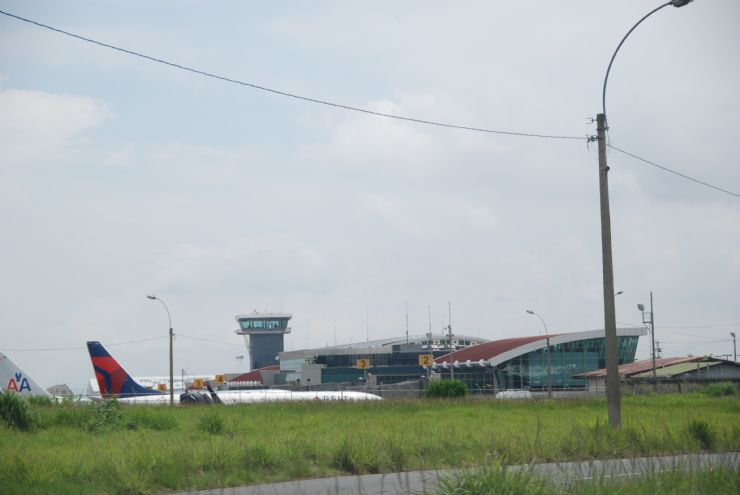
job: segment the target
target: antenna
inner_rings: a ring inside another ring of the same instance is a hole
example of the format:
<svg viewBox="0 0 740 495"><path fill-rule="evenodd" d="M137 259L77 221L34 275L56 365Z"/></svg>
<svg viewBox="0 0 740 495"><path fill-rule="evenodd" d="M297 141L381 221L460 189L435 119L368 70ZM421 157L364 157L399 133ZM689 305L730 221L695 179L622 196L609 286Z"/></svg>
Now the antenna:
<svg viewBox="0 0 740 495"><path fill-rule="evenodd" d="M409 342L409 332L408 313L408 302L406 299L405 304L405 310L406 330L406 343L408 346Z"/></svg>
<svg viewBox="0 0 740 495"><path fill-rule="evenodd" d="M432 332L431 315L431 306L428 306L428 312L429 330L428 337L430 341L430 349L431 347Z"/></svg>
<svg viewBox="0 0 740 495"><path fill-rule="evenodd" d="M452 337L451 316L451 302L448 302L448 327L449 343L448 341L449 346L448 348L452 349Z"/></svg>
<svg viewBox="0 0 740 495"><path fill-rule="evenodd" d="M366 339L368 343L369 341L369 310L366 310Z"/></svg>
<svg viewBox="0 0 740 495"><path fill-rule="evenodd" d="M452 338L451 315L451 300L448 303L448 349L451 352L450 357L450 361L453 363L450 369L450 376L451 380L454 380L454 351L452 345Z"/></svg>

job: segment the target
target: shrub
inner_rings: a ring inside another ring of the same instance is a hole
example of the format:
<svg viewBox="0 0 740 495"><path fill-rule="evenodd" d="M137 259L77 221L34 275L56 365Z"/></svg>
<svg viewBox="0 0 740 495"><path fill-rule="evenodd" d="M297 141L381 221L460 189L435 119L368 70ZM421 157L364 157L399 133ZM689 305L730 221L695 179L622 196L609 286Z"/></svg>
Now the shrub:
<svg viewBox="0 0 740 495"><path fill-rule="evenodd" d="M530 471L523 470L516 472L509 471L505 466L498 464L490 467L485 467L478 471L465 471L441 477L439 490L434 494L454 494L477 495L499 494L520 495L554 495L560 492L556 488L546 483L544 479L537 477Z"/></svg>
<svg viewBox="0 0 740 495"><path fill-rule="evenodd" d="M27 402L14 393L5 393L0 395L0 418L7 426L21 430L26 431L33 429L36 424L36 419Z"/></svg>
<svg viewBox="0 0 740 495"><path fill-rule="evenodd" d="M214 435L223 433L225 429L225 420L218 413L214 412L201 416L196 427L202 432Z"/></svg>
<svg viewBox="0 0 740 495"><path fill-rule="evenodd" d="M710 449L714 443L715 438L715 434L709 423L704 420L698 419L694 419L689 422L688 429L689 435L696 440L706 449Z"/></svg>
<svg viewBox="0 0 740 495"><path fill-rule="evenodd" d="M440 380L438 381L434 381L429 383L426 390L426 396L429 398L463 397L467 395L468 391L464 382L457 380Z"/></svg>
<svg viewBox="0 0 740 495"><path fill-rule="evenodd" d="M708 396L715 397L733 396L737 394L737 390L734 384L730 382L722 382L718 383L713 383L708 385L704 388L703 393Z"/></svg>
<svg viewBox="0 0 740 495"><path fill-rule="evenodd" d="M114 399L110 399L93 405L94 413L90 415L86 427L89 432L94 432L114 429L118 427L121 419L121 415L120 404Z"/></svg>

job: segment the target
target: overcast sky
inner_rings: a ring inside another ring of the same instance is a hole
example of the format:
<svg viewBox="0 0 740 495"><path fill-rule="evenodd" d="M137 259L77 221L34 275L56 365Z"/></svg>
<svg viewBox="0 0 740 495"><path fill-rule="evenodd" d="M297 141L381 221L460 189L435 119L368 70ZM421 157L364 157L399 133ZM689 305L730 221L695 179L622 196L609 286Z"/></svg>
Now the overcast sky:
<svg viewBox="0 0 740 495"><path fill-rule="evenodd" d="M259 310L292 312L287 350L403 335L408 300L410 333L419 335L428 329L428 306L434 331L446 325L451 301L453 331L493 339L540 334L542 325L524 309L536 310L554 333L604 328L596 148L581 140L553 140L496 135L426 126L326 107L199 76L71 38L0 15L0 348L45 386L63 382L79 389L93 374L84 344L88 339L110 344L160 337L154 340L108 348L130 372L140 375L167 374L167 317L161 305L144 297L153 292L168 304L176 333L174 369L193 373L245 371L234 357L246 353L233 315ZM627 29L660 2L529 1L397 2L33 2L0 0L0 9L94 39L223 76L292 93L386 113L489 129L585 137L596 132L589 119L601 110L601 88L609 58ZM614 269L618 326L641 325L637 304L654 292L656 335L665 356L732 353L731 331L740 332L740 199L706 188L612 151L609 155ZM740 87L740 1L698 0L684 8L666 7L643 23L625 43L612 69L606 98L612 145L731 191L740 192L740 107L736 90ZM649 338L641 338L637 358L649 357Z"/></svg>

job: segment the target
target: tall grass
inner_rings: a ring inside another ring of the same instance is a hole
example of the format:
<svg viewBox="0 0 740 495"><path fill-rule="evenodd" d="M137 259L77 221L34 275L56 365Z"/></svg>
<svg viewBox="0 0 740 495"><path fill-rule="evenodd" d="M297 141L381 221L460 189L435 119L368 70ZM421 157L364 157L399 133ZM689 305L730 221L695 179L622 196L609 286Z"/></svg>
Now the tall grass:
<svg viewBox="0 0 740 495"><path fill-rule="evenodd" d="M631 478L605 476L584 480L557 482L537 476L531 471L509 471L499 464L476 471L464 472L442 478L438 489L434 493L438 495L485 495L496 494L519 495L628 495L689 494L735 495L740 492L740 471L725 466L706 469L657 471Z"/></svg>
<svg viewBox="0 0 740 495"><path fill-rule="evenodd" d="M242 406L144 407L102 404L28 405L38 417L39 427L29 432L0 427L0 493L147 493L170 489L194 489L323 476L484 465L496 461L507 464L559 460L582 460L688 452L740 450L740 398L713 398L697 394L681 396L632 397L623 399L623 428L615 431L609 427L604 399L561 401L489 401L453 399L351 403L289 403ZM709 444L689 425L698 420L705 422L712 439Z"/></svg>

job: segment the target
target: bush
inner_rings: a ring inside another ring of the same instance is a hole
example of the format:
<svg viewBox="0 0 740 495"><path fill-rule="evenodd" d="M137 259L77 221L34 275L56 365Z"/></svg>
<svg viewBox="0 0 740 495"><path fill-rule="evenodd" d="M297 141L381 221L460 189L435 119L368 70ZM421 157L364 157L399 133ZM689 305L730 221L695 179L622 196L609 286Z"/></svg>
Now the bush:
<svg viewBox="0 0 740 495"><path fill-rule="evenodd" d="M224 432L225 428L225 423L224 419L220 415L215 412L212 412L201 417L198 422L197 426L200 431L213 435L220 434Z"/></svg>
<svg viewBox="0 0 740 495"><path fill-rule="evenodd" d="M435 381L429 383L426 390L426 396L429 398L434 398L463 397L467 395L468 391L464 382L457 380L441 380Z"/></svg>
<svg viewBox="0 0 740 495"><path fill-rule="evenodd" d="M734 384L730 382L721 382L719 383L713 383L708 385L704 388L703 393L708 396L714 397L718 397L731 396L737 395L737 390Z"/></svg>
<svg viewBox="0 0 740 495"><path fill-rule="evenodd" d="M27 402L14 393L5 393L0 395L0 418L7 426L21 430L26 431L33 429L36 425L37 421Z"/></svg>
<svg viewBox="0 0 740 495"><path fill-rule="evenodd" d="M110 399L93 405L94 411L90 416L86 426L88 431L93 432L116 429L119 427L122 414L120 409L120 405L116 399Z"/></svg>
<svg viewBox="0 0 740 495"><path fill-rule="evenodd" d="M710 449L714 443L715 438L715 434L709 423L704 420L699 419L695 419L690 421L688 428L689 435L699 442L704 449Z"/></svg>

